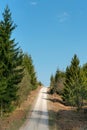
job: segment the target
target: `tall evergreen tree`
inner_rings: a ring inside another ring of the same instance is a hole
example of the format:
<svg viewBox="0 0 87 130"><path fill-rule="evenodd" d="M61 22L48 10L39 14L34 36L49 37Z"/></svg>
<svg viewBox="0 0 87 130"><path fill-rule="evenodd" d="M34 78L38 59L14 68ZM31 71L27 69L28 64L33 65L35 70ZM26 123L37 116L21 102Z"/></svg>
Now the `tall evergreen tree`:
<svg viewBox="0 0 87 130"><path fill-rule="evenodd" d="M70 105L77 106L78 110L79 110L82 105L82 99L84 98L83 94L85 91L85 86L84 86L85 84L83 83L84 81L83 75L80 68L79 64L79 60L76 54L75 54L73 58L72 59L71 64L70 66L66 68L66 76L64 85L65 85L63 94L63 98L66 102L70 104Z"/></svg>
<svg viewBox="0 0 87 130"><path fill-rule="evenodd" d="M55 87L55 79L53 75L51 75L50 80L50 89L49 93L54 94L55 92L54 85Z"/></svg>
<svg viewBox="0 0 87 130"><path fill-rule="evenodd" d="M54 85L54 77L55 76L51 75L50 80L50 87L52 88Z"/></svg>
<svg viewBox="0 0 87 130"><path fill-rule="evenodd" d="M32 57L30 55L26 54L24 54L23 63L25 67L25 69L27 69L30 79L30 83L32 87L32 89L35 89L37 86L37 79L35 69L33 64Z"/></svg>
<svg viewBox="0 0 87 130"><path fill-rule="evenodd" d="M81 75L82 87L83 85L82 90L82 94L81 92L82 98L82 102L85 98L87 101L87 63L83 65L81 69Z"/></svg>
<svg viewBox="0 0 87 130"><path fill-rule="evenodd" d="M10 9L9 9L7 5L6 7L3 14L3 20L1 20L0 25L0 75L1 73L0 80L0 102L1 108L0 106L1 112L3 111L7 111L10 107L13 101L16 100L17 96L17 92L18 88L17 84L20 82L23 76L22 71L23 73L23 69L21 65L22 65L22 56L20 52L20 48L17 48L17 44L15 43L15 39L11 39L12 34L13 30L17 27L16 26L12 20L11 15Z"/></svg>
<svg viewBox="0 0 87 130"><path fill-rule="evenodd" d="M76 92L76 88L78 88L79 78L80 71L79 64L79 60L77 56L78 55L74 55L74 57L72 59L71 64L68 68L67 66L66 73L66 77L64 85L65 85L63 98L64 98L66 102L70 103L71 105L75 105L75 100L76 94L75 96Z"/></svg>

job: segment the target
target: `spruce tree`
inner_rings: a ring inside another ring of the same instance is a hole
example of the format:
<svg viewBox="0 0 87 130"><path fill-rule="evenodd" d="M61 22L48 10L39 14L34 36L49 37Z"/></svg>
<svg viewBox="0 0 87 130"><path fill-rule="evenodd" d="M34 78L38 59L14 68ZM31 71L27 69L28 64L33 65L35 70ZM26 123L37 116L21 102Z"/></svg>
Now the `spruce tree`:
<svg viewBox="0 0 87 130"><path fill-rule="evenodd" d="M63 89L64 85L63 85L65 77L65 73L61 71L58 69L57 70L55 76L55 89L57 94L62 94Z"/></svg>
<svg viewBox="0 0 87 130"><path fill-rule="evenodd" d="M50 93L53 93L62 94L63 89L64 85L63 84L65 76L65 73L61 71L58 69L57 68L55 75L53 75L55 76L51 75L50 80Z"/></svg>
<svg viewBox="0 0 87 130"><path fill-rule="evenodd" d="M76 54L75 54L73 58L72 59L71 64L70 66L66 68L66 76L64 86L65 84L63 95L63 100L64 100L69 104L73 106L76 106L78 111L79 109L80 111L80 107L81 108L83 104L83 100L86 99L87 95L87 86L86 88L87 84L87 77L86 77L87 75L85 75L86 73L84 74L84 70L86 72L84 66L82 69L79 65L79 60Z"/></svg>
<svg viewBox="0 0 87 130"><path fill-rule="evenodd" d="M25 67L25 68L28 72L30 78L30 82L32 89L32 90L36 88L37 86L37 79L35 69L33 63L32 57L30 55L26 54L25 53L23 59L23 63Z"/></svg>
<svg viewBox="0 0 87 130"><path fill-rule="evenodd" d="M50 80L50 87L52 88L54 85L54 77L55 76L51 75Z"/></svg>
<svg viewBox="0 0 87 130"><path fill-rule="evenodd" d="M81 94L82 98L82 103L85 98L87 101L87 63L83 65L81 69L81 77L82 87L83 85Z"/></svg>
<svg viewBox="0 0 87 130"><path fill-rule="evenodd" d="M66 76L64 85L65 85L63 94L63 98L68 104L69 102L69 104L74 106L75 104L75 106L80 107L80 93L79 95L80 89L80 73L79 60L76 54L75 54L73 58L72 59L71 64L68 68L67 66L66 72Z"/></svg>
<svg viewBox="0 0 87 130"><path fill-rule="evenodd" d="M14 102L17 98L17 93L18 87L17 85L21 80L23 76L23 69L21 65L22 65L22 59L23 55L21 55L19 46L17 49L17 44L15 43L15 39L10 39L12 38L12 34L13 30L17 27L16 26L12 20L12 19L10 10L7 5L6 7L3 14L3 20L0 21L0 75L1 73L0 80L0 102L1 108L0 106L1 112L2 114L2 111L9 111L11 107L13 101Z"/></svg>
<svg viewBox="0 0 87 130"><path fill-rule="evenodd" d="M55 92L54 85L55 87L55 79L53 75L51 75L50 80L50 89L49 93L52 94L56 93Z"/></svg>

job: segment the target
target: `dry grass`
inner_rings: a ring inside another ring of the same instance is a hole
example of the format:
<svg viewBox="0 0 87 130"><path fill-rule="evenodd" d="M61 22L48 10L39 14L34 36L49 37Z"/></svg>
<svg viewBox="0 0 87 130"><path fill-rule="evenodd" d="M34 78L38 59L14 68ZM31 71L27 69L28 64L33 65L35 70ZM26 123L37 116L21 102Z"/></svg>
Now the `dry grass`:
<svg viewBox="0 0 87 130"><path fill-rule="evenodd" d="M40 89L40 87L38 87L38 88L30 93L27 99L27 100L24 101L20 106L21 107L17 107L17 109L12 113L8 116L7 116L2 119L0 119L0 130L18 130L19 128L26 119L26 117L32 105L32 103L34 103L35 98L36 98L38 93Z"/></svg>
<svg viewBox="0 0 87 130"><path fill-rule="evenodd" d="M83 110L82 110L79 112L76 111L76 108L73 108L69 106L65 106L63 102L62 101L61 97L58 95L48 95L48 100L47 98L48 102L49 118L50 130L87 130L87 112L85 115Z"/></svg>

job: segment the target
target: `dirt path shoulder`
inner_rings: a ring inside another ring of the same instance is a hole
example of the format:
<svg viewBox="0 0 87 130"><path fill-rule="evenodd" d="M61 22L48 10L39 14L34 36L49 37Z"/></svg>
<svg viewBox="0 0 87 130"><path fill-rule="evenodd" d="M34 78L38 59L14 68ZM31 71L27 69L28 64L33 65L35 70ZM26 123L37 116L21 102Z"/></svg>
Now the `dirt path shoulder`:
<svg viewBox="0 0 87 130"><path fill-rule="evenodd" d="M76 111L76 109L71 107L67 106L64 105L60 96L58 95L48 95L48 104L49 118L50 130L87 130L87 114L84 114L84 111L82 110L79 112Z"/></svg>
<svg viewBox="0 0 87 130"><path fill-rule="evenodd" d="M38 87L37 89L31 92L26 100L22 103L20 107L17 107L17 109L7 117L6 117L2 119L0 119L0 130L19 130L20 127L26 119L27 115L29 112L30 109L31 111L31 107L38 95L39 90L40 92L41 87Z"/></svg>

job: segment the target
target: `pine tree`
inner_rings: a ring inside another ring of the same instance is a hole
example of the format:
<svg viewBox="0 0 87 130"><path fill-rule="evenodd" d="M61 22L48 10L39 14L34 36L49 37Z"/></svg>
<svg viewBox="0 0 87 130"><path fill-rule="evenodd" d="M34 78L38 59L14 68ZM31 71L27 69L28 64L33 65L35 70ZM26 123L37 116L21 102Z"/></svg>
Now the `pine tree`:
<svg viewBox="0 0 87 130"><path fill-rule="evenodd" d="M85 98L87 101L87 63L83 65L81 69L81 76L82 88L81 97L82 95L82 103Z"/></svg>
<svg viewBox="0 0 87 130"><path fill-rule="evenodd" d="M27 69L30 79L30 83L32 87L32 90L36 88L37 86L37 79L35 69L33 64L32 57L30 55L26 54L24 54L23 62L26 69Z"/></svg>
<svg viewBox="0 0 87 130"><path fill-rule="evenodd" d="M55 76L51 75L50 80L50 87L53 87L54 85L54 77Z"/></svg>
<svg viewBox="0 0 87 130"><path fill-rule="evenodd" d="M71 64L68 68L67 66L66 73L66 77L64 85L65 85L63 96L63 99L68 103L71 105L77 105L79 108L78 104L79 106L79 96L80 82L80 73L79 60L77 56L78 55L74 55L74 57L72 59Z"/></svg>
<svg viewBox="0 0 87 130"><path fill-rule="evenodd" d="M20 48L17 48L17 44L15 43L15 39L11 39L12 34L13 30L17 27L16 26L13 22L11 17L11 13L9 8L8 7L7 5L6 7L3 14L3 20L1 20L0 25L0 75L1 73L0 80L0 102L1 108L0 106L1 112L2 114L2 111L6 111L10 110L12 103L13 102L17 99L17 93L18 87L17 85L21 80L23 76L22 71L23 73L23 69L21 65L22 65L22 59L23 55L21 55L20 50Z"/></svg>
<svg viewBox="0 0 87 130"><path fill-rule="evenodd" d="M64 85L63 84L65 77L65 73L61 71L58 69L57 70L55 76L55 89L57 94L62 94L63 89Z"/></svg>
<svg viewBox="0 0 87 130"><path fill-rule="evenodd" d="M53 75L51 75L50 80L50 91L49 92L50 94L54 94L55 92L54 85L55 87L55 80Z"/></svg>
<svg viewBox="0 0 87 130"><path fill-rule="evenodd" d="M53 93L62 94L63 89L64 85L63 84L65 76L65 73L61 71L58 69L57 70L54 76L52 75L51 74L50 81L50 93Z"/></svg>
<svg viewBox="0 0 87 130"><path fill-rule="evenodd" d="M87 91L86 89L87 83L87 79L85 79L83 71L79 65L79 60L77 56L78 55L74 55L74 57L72 59L71 64L68 68L67 66L66 72L66 76L64 86L65 84L63 95L63 100L64 100L69 104L73 106L76 106L79 111L81 107L82 107L83 103L83 98L84 100L87 95Z"/></svg>

